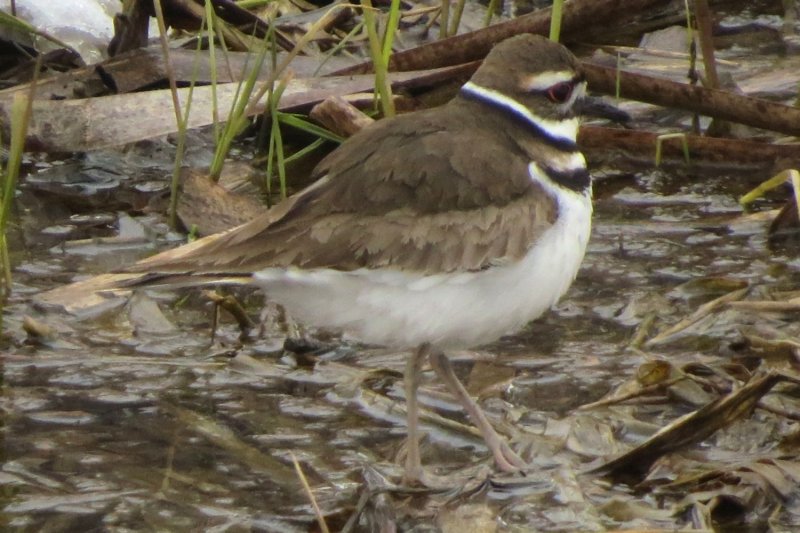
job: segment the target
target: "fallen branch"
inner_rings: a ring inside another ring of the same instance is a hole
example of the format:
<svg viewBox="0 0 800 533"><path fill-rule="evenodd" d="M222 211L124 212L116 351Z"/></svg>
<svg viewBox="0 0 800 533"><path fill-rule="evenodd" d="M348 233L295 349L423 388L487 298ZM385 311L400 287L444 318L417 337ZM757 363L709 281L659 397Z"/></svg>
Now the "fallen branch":
<svg viewBox="0 0 800 533"><path fill-rule="evenodd" d="M800 146L796 144L774 144L747 140L705 137L697 135L685 134L692 165L714 164L743 166L748 165L769 170L779 161L783 167L800 167ZM590 160L614 161L620 155L627 160L636 159L652 167L655 155L658 134L647 131L591 126L582 126L578 139L581 149ZM663 156L683 160L681 142L677 139L663 142Z"/></svg>
<svg viewBox="0 0 800 533"><path fill-rule="evenodd" d="M436 41L408 50L393 54L389 63L389 69L393 71L417 70L458 64L482 59L496 43L518 34L527 33L546 35L549 30L551 15L550 9L544 9L468 33ZM663 3L656 0L571 0L564 5L562 15L562 41L567 42L578 38L583 35L587 27L598 27L607 22L610 27L622 27L621 20L633 14L640 13L657 4ZM334 72L335 75L369 73L373 69L370 61Z"/></svg>
<svg viewBox="0 0 800 533"><path fill-rule="evenodd" d="M176 132L176 123L172 114L172 97L168 89L148 92L116 95L78 100L53 101L36 99L33 104L33 116L26 140L26 149L32 151L69 152L99 149L138 141ZM314 104L334 95L344 95L371 90L374 82L372 75L359 76L295 79L287 86L280 103L281 110ZM212 86L194 88L192 107L187 126L191 129L211 124L213 100ZM391 75L393 89L431 84L450 74L451 70L460 71L460 66L449 69L438 69L422 72L397 73ZM238 84L219 84L216 89L217 105L221 109L230 108L230 102L236 93ZM6 123L11 102L0 97L0 123ZM250 110L253 115L264 111L263 101ZM189 89L178 89L181 101L185 101Z"/></svg>
<svg viewBox="0 0 800 533"><path fill-rule="evenodd" d="M583 66L589 85L593 91L615 95L617 75L620 77L620 97L672 108L676 108L790 135L800 135L800 109L764 100L741 95L726 91L705 88L640 74L636 74L584 62Z"/></svg>
<svg viewBox="0 0 800 533"><path fill-rule="evenodd" d="M770 391L778 382L788 380L786 376L776 372L772 372L752 380L737 390L687 415L681 417L632 450L592 470L617 478L625 478L631 482L638 482L646 473L654 462L667 453L701 442L718 430L729 425L752 411L762 397Z"/></svg>

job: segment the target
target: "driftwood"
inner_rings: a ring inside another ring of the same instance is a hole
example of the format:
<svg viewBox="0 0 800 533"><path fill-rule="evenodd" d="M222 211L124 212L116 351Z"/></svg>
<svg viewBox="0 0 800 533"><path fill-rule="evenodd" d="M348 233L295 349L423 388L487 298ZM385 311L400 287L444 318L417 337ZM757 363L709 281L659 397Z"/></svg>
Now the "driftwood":
<svg viewBox="0 0 800 533"><path fill-rule="evenodd" d="M676 108L790 135L800 135L800 109L795 108L761 99L749 97L725 91L705 88L644 75L631 73L623 71L619 72L621 97L668 107ZM591 90L614 95L616 83L617 69L584 63L584 67Z"/></svg>
<svg viewBox="0 0 800 533"><path fill-rule="evenodd" d="M482 59L497 42L521 33L532 33L544 35L549 31L551 12L547 9L537 11L520 17L468 33L429 43L410 50L399 52L392 55L389 66L391 71L404 71L447 66ZM563 42L569 42L583 37L587 27L601 26L606 23L611 27L622 27L622 22L632 15L638 14L656 5L663 5L663 0L573 0L564 4L561 33ZM335 75L366 73L373 71L371 62L367 62L335 72Z"/></svg>
<svg viewBox="0 0 800 533"><path fill-rule="evenodd" d="M154 91L66 101L34 100L33 114L29 128L26 149L35 151L68 152L104 148L177 132L171 93L165 89ZM283 111L314 104L334 95L343 95L371 90L374 83L373 75L290 80L284 92L279 106ZM211 124L213 103L211 86L194 88L188 127L195 128ZM391 75L393 89L434 83L454 69L436 69L431 71L399 73ZM230 83L217 86L216 106L223 111L230 109L238 84ZM8 99L0 99L0 118L6 125L11 103ZM178 89L180 101L186 102L189 88ZM263 104L252 109L253 115L264 111Z"/></svg>
<svg viewBox="0 0 800 533"><path fill-rule="evenodd" d="M790 135L800 135L800 109L719 90L712 90L648 76L621 71L621 97L676 108ZM550 10L540 10L533 13L477 31L426 44L413 49L393 54L389 69L396 71L430 68L476 61L484 57L495 43L523 32L546 34L550 23ZM602 25L604 21L613 21L615 27L619 27L621 19L641 12L658 3L651 0L601 0L597 1L574 1L565 3L562 24L562 40L567 42L578 37L589 26ZM617 70L584 62L591 90L607 94L615 94ZM369 61L334 72L338 75L371 72L373 67ZM470 64L468 69L477 68L478 62Z"/></svg>
<svg viewBox="0 0 800 533"><path fill-rule="evenodd" d="M63 151L82 150L125 143L176 131L176 126L170 117L171 97L167 92L156 91L117 100L97 98L91 101L37 102L34 107L34 126L28 148L38 150ZM592 90L612 94L619 74L623 97L685 110L791 135L800 135L800 110L772 102L647 76L584 63ZM110 88L117 92L133 91L165 80L164 58L154 50L139 50L107 61L95 67L41 81L37 94L48 99L68 99L80 95L97 94ZM545 32L550 20L550 10L540 11L481 30L439 41L394 54L392 67L399 71L465 62L483 57L495 42L519 32ZM636 13L653 4L654 0L635 0L627 2L605 0L595 2L577 1L567 2L562 30L566 41L588 21L595 25L608 18ZM315 103L328 96L347 94L372 89L372 77L366 76L357 80L333 78L330 82L313 79L292 83L281 104L282 109ZM426 71L418 75L395 75L395 82L406 87L437 83L444 80L468 75L480 64L476 61L445 70ZM197 88L190 128L210 123L210 118L194 119L201 116L211 117L209 88ZM169 61L180 80L190 79L195 53L174 51ZM220 69L220 80L239 80L245 73L245 55L231 55L231 60ZM28 88L21 86L0 92L0 115L7 109L13 93ZM204 56L197 80L206 83L211 76ZM372 66L368 63L337 71L341 73L368 72ZM308 73L307 59L296 58L293 65ZM229 109L225 99L219 101L219 109ZM304 96L298 93L304 86L311 92ZM140 116L155 117L149 121L141 121ZM230 94L230 89L221 89L221 95ZM265 68L260 77L269 76ZM106 128L104 122L116 121Z"/></svg>
<svg viewBox="0 0 800 533"><path fill-rule="evenodd" d="M142 90L164 83L167 78L166 60L160 48L151 47L133 50L111 58L97 64L46 77L37 82L37 97L41 99L56 99L61 100L102 96L114 93L126 93ZM185 86L193 79L198 86L212 83L210 59L207 53L198 54L193 50L171 49L169 61L176 81ZM237 52L220 54L217 70L217 83L237 82L248 77L254 61L252 54ZM317 69L322 74L329 74L338 66L351 63L351 60L338 57L331 58L320 68L320 57L296 56L289 66L297 78L310 78L316 75ZM0 101L11 100L15 93L30 91L26 83L0 91ZM272 74L272 68L266 63L256 76L258 80L267 80Z"/></svg>
<svg viewBox="0 0 800 533"><path fill-rule="evenodd" d="M685 137L690 155L690 161L692 165L746 166L772 172L783 169L800 167L800 147L795 144L775 144L745 140L707 137L688 134ZM618 162L621 158L627 161L632 160L651 165L654 163L658 134L652 132L594 126L583 126L580 131L578 141L582 150L591 161ZM662 154L665 159L683 161L682 141L678 137L663 141Z"/></svg>
<svg viewBox="0 0 800 533"><path fill-rule="evenodd" d="M329 98L314 107L309 114L309 117L321 124L329 130L344 137L350 137L358 131L375 121L362 112L356 107L343 98L338 96Z"/></svg>
<svg viewBox="0 0 800 533"><path fill-rule="evenodd" d="M698 443L713 435L716 431L729 425L738 419L748 415L756 406L760 399L781 381L796 383L796 379L774 371L755 378L738 389L677 420L659 431L645 442L621 456L594 468L593 471L634 484L641 480L654 462L664 455Z"/></svg>

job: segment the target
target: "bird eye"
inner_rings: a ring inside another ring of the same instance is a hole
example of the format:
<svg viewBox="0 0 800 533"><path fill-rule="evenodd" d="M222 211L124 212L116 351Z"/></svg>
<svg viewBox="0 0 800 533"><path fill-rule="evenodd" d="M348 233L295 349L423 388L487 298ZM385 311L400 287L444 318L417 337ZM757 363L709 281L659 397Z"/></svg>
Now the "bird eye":
<svg viewBox="0 0 800 533"><path fill-rule="evenodd" d="M554 103L561 104L566 103L571 97L575 84L571 81L566 81L555 84L547 89L546 94L549 100Z"/></svg>

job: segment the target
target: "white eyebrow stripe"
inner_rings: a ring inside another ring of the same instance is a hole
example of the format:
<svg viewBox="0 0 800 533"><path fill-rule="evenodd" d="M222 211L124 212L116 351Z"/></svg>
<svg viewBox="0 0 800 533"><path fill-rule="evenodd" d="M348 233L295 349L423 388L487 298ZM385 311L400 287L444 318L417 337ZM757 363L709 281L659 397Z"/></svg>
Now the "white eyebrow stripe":
<svg viewBox="0 0 800 533"><path fill-rule="evenodd" d="M522 80L521 86L524 90L531 91L543 91L559 83L572 81L575 77L575 73L571 71L565 71L546 71L533 75L527 77Z"/></svg>

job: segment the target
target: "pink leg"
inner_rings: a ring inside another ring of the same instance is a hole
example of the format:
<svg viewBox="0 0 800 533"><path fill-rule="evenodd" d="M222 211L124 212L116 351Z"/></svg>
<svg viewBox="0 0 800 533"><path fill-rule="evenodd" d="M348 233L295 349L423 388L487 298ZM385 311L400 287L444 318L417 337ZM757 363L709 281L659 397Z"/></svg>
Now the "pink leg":
<svg viewBox="0 0 800 533"><path fill-rule="evenodd" d="M434 370L450 391L458 400L482 435L486 444L492 453L498 467L503 471L514 472L525 469L528 465L512 450L506 441L496 431L478 404L472 399L462 383L458 380L448 359L441 351L430 352L429 359Z"/></svg>
<svg viewBox="0 0 800 533"><path fill-rule="evenodd" d="M407 451L405 465L404 482L409 484L418 483L424 483L424 474L421 464L419 445L419 428L418 424L419 412L417 393L422 366L430 353L430 345L424 344L417 348L407 360L404 375L404 384L407 408L407 424L408 428L407 445Z"/></svg>

